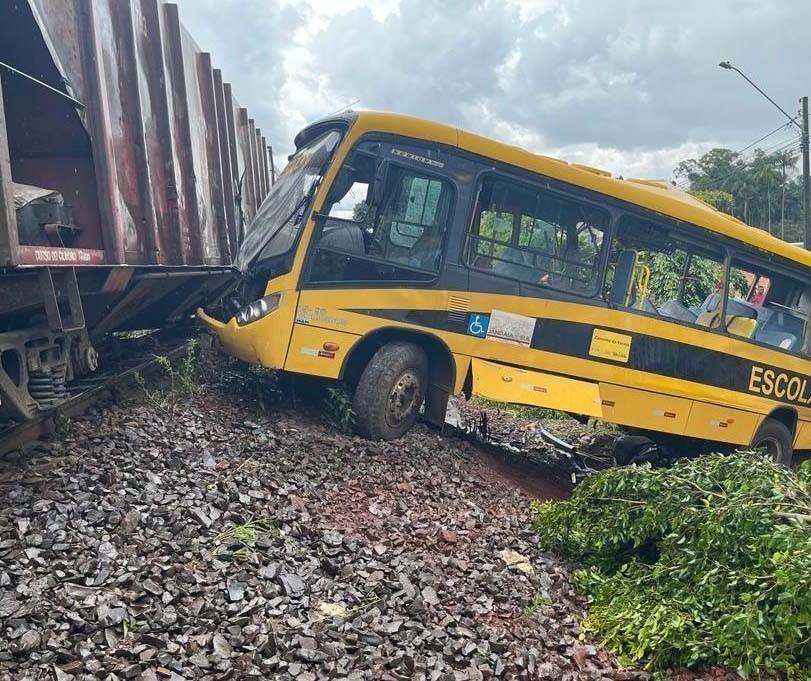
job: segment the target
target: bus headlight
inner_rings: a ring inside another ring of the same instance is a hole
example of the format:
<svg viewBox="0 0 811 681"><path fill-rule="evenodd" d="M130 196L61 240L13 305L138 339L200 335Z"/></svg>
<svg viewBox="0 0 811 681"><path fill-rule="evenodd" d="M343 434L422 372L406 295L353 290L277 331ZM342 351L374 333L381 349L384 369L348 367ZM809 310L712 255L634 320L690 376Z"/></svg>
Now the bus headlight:
<svg viewBox="0 0 811 681"><path fill-rule="evenodd" d="M238 326L242 326L255 322L278 308L282 297L282 293L278 292L259 299L240 309L235 316L236 320Z"/></svg>

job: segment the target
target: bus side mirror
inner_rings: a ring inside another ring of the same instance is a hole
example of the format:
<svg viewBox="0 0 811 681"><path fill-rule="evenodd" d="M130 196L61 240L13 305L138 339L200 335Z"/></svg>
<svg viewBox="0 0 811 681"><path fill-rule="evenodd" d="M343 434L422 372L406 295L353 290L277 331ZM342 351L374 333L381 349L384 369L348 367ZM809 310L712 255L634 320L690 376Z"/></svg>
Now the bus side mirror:
<svg viewBox="0 0 811 681"><path fill-rule="evenodd" d="M377 164L374 181L371 194L371 205L376 206L382 204L384 196L390 162L387 160L382 160Z"/></svg>

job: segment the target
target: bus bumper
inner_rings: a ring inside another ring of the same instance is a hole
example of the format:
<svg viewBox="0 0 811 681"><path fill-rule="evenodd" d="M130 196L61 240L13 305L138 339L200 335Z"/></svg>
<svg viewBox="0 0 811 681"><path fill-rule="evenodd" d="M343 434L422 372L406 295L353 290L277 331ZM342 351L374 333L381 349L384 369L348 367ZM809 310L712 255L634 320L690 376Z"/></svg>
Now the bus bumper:
<svg viewBox="0 0 811 681"><path fill-rule="evenodd" d="M203 309L197 308L196 315L203 326L216 335L226 353L251 364L259 364L276 369L281 368L281 363L273 362L272 352L268 354L268 341L260 342L260 338L250 326L242 327L238 326L234 317L227 322L222 322L205 313Z"/></svg>

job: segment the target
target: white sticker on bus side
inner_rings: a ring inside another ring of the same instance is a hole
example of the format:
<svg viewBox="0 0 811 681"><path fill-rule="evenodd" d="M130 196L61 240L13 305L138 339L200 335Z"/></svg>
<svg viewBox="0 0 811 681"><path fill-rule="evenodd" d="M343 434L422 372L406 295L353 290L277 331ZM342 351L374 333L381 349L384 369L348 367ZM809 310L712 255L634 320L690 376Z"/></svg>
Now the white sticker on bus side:
<svg viewBox="0 0 811 681"><path fill-rule="evenodd" d="M409 159L410 160L417 161L438 168L444 168L445 163L431 159L406 151L395 148L392 148L391 153L394 155Z"/></svg>
<svg viewBox="0 0 811 681"><path fill-rule="evenodd" d="M485 338L491 340L527 347L530 345L536 322L535 317L529 317L498 310L492 310Z"/></svg>

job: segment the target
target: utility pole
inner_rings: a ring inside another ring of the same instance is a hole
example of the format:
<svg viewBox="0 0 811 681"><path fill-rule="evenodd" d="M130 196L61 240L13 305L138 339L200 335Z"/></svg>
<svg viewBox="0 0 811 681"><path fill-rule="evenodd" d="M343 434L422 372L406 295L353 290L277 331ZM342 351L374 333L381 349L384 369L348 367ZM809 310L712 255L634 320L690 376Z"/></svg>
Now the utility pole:
<svg viewBox="0 0 811 681"><path fill-rule="evenodd" d="M811 251L811 174L809 156L809 121L808 96L803 96L800 101L802 106L802 122L801 145L803 172L803 236L804 248Z"/></svg>
<svg viewBox="0 0 811 681"><path fill-rule="evenodd" d="M809 158L809 126L808 97L804 96L800 100L802 106L800 115L802 119L802 124L797 122L797 116L792 117L748 77L743 72L728 61L722 61L718 65L724 69L736 71L742 77L772 104L785 115L794 126L800 129L801 135L800 144L801 148L803 172L803 242L805 250L811 250L811 172Z"/></svg>

